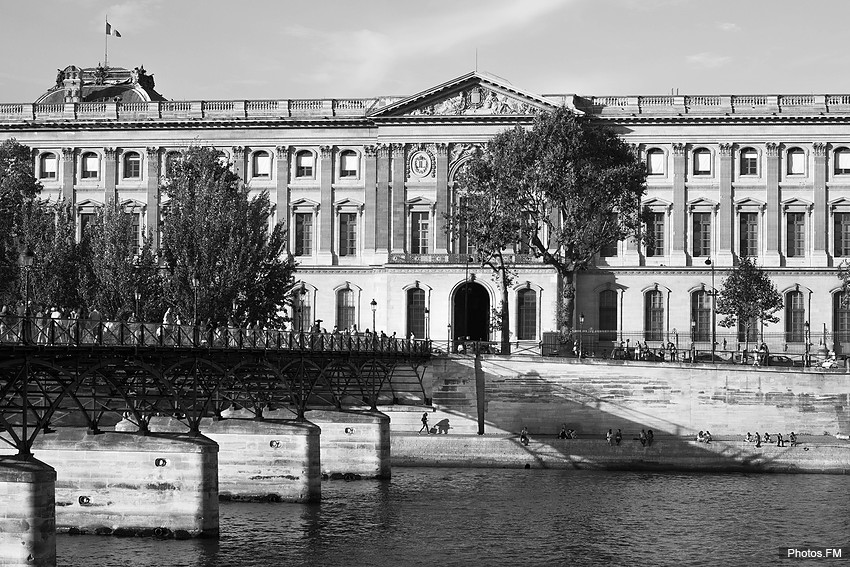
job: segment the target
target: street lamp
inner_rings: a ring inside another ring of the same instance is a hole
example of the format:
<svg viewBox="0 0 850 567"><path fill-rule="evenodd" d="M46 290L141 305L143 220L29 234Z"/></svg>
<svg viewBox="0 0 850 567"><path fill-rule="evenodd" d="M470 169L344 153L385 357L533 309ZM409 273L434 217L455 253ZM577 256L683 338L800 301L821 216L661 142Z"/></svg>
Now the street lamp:
<svg viewBox="0 0 850 567"><path fill-rule="evenodd" d="M19 264L23 269L25 277L25 309L24 314L25 318L22 324L22 338L24 343L27 344L31 342L30 314L29 283L29 273L35 258L35 254L29 246L25 245L21 247L18 260Z"/></svg>
<svg viewBox="0 0 850 567"><path fill-rule="evenodd" d="M193 325L198 325L197 316L197 295L199 284L197 277L193 275L191 283L193 290Z"/></svg>
<svg viewBox="0 0 850 567"><path fill-rule="evenodd" d="M141 314L139 308L141 296L141 291L138 288L134 289L135 307L135 313L136 317L140 322L142 319Z"/></svg>
<svg viewBox="0 0 850 567"><path fill-rule="evenodd" d="M425 337L426 341L429 337L430 331L430 311L428 307L425 307L424 311L425 323Z"/></svg>
<svg viewBox="0 0 850 567"><path fill-rule="evenodd" d="M579 317L579 324L580 322L579 331L579 351L578 353L580 359L583 355L583 326L585 319L584 315L582 312Z"/></svg>
<svg viewBox="0 0 850 567"><path fill-rule="evenodd" d="M373 298L370 303L371 310L372 314L372 331L375 332L377 331L376 326L376 313L377 303L375 299Z"/></svg>
<svg viewBox="0 0 850 567"><path fill-rule="evenodd" d="M696 351L695 350L695 338L696 328L697 324L695 319L691 319L691 361L692 363L696 361L695 358Z"/></svg>
<svg viewBox="0 0 850 567"><path fill-rule="evenodd" d="M300 303L299 310L299 322L300 332L304 332L304 310L307 294L306 288L302 283L299 293L299 299Z"/></svg>
<svg viewBox="0 0 850 567"><path fill-rule="evenodd" d="M809 320L804 322L805 338L805 354L804 365L808 367L809 366L810 346L810 324Z"/></svg>

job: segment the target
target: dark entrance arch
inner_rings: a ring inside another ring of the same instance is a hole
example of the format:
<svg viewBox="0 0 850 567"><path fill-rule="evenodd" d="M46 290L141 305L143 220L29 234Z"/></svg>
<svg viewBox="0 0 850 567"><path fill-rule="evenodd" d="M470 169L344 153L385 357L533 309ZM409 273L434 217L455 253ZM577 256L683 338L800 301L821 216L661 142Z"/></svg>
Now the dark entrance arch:
<svg viewBox="0 0 850 567"><path fill-rule="evenodd" d="M454 339L467 338L474 341L488 341L490 336L490 299L487 290L480 284L473 282L467 282L457 287L454 293L453 302Z"/></svg>

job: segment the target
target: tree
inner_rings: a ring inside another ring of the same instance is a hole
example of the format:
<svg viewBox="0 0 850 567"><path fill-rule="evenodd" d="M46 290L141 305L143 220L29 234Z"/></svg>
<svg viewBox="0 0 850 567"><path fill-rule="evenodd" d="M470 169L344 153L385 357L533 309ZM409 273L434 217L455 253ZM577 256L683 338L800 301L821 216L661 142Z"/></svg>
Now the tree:
<svg viewBox="0 0 850 567"><path fill-rule="evenodd" d="M716 307L717 313L725 316L719 323L722 327L729 328L739 323L743 324L746 344L745 348L749 348L749 335L752 322L757 320L767 323L776 323L779 319L772 314L782 308L783 304L782 298L775 285L764 271L756 265L750 258L742 256L737 265L722 283Z"/></svg>
<svg viewBox="0 0 850 567"><path fill-rule="evenodd" d="M37 198L42 188L34 174L32 152L30 148L11 138L0 143L0 298L8 299L17 296L17 287L20 276L20 269L18 265L19 246L28 244L29 237L25 234L26 230L25 221L27 214L40 207Z"/></svg>
<svg viewBox="0 0 850 567"><path fill-rule="evenodd" d="M630 237L642 239L641 225L644 221L640 201L645 192L645 167L633 150L610 129L596 125L584 116L578 116L564 106L551 112L539 115L530 130L519 126L495 136L482 156L474 158L469 167L477 185L489 192L492 205L490 224L512 231L516 242L532 251L546 263L554 267L559 275L561 313L559 324L567 328L572 328L575 273L591 266L596 254L605 246Z"/></svg>
<svg viewBox="0 0 850 567"><path fill-rule="evenodd" d="M507 253L509 248L516 243L520 225L518 217L507 210L515 203L500 201L498 187L494 186L498 177L495 172L496 164L479 152L464 168L459 175L457 184L459 196L458 203L446 217L445 232L464 239L474 251L470 256L483 266L490 267L501 292L500 308L494 310L491 327L500 331L502 354L510 354L510 315L508 297L508 290L515 277L515 271L509 261Z"/></svg>
<svg viewBox="0 0 850 567"><path fill-rule="evenodd" d="M171 169L162 190L170 199L162 232L162 254L167 270L164 276L164 299L188 320L197 312L198 319L225 323L235 303L240 323L283 319L280 311L288 299L293 283L294 263L285 253L285 227L281 222L271 227L272 208L267 191L250 198L249 190L227 166L221 162L218 151L207 147L190 147Z"/></svg>

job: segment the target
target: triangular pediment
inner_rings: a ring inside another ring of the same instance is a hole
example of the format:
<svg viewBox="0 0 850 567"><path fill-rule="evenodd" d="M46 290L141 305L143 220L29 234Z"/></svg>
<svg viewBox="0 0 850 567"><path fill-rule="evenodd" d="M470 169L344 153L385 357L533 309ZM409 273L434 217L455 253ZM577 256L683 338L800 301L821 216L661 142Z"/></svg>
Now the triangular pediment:
<svg viewBox="0 0 850 567"><path fill-rule="evenodd" d="M371 118L391 117L472 116L532 116L541 112L554 109L554 104L540 96L518 89L503 79L485 73L473 72L463 76L377 109L370 113Z"/></svg>

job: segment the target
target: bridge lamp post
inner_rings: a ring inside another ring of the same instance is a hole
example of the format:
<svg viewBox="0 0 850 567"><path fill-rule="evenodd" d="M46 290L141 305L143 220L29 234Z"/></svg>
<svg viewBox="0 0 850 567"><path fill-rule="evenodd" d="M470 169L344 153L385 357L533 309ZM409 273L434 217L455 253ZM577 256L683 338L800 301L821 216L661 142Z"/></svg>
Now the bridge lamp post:
<svg viewBox="0 0 850 567"><path fill-rule="evenodd" d="M193 291L193 326L196 326L198 324L197 317L197 296L198 292L199 282L196 276L193 276L191 282L192 287Z"/></svg>
<svg viewBox="0 0 850 567"><path fill-rule="evenodd" d="M142 319L139 307L140 305L141 294L140 290L136 288L134 291L135 309L136 317L141 321Z"/></svg>
<svg viewBox="0 0 850 567"><path fill-rule="evenodd" d="M711 327L712 331L711 336L712 348L711 346L712 362L715 362L714 358L716 345L716 299L717 291L715 288L715 271L713 262L711 258L707 258L704 263L710 267L711 271Z"/></svg>
<svg viewBox="0 0 850 567"><path fill-rule="evenodd" d="M23 342L28 345L31 341L30 316L31 316L30 309L29 274L35 259L35 254L29 246L24 246L21 250L18 261L24 272L25 280L24 288L25 302L25 309L24 313L25 317L22 327Z"/></svg>
<svg viewBox="0 0 850 567"><path fill-rule="evenodd" d="M579 320L579 351L578 353L580 359L583 355L583 326L585 319L584 313L580 313Z"/></svg>
<svg viewBox="0 0 850 567"><path fill-rule="evenodd" d="M373 298L370 303L371 310L372 314L372 329L373 333L377 331L376 326L376 313L377 303L375 299Z"/></svg>
<svg viewBox="0 0 850 567"><path fill-rule="evenodd" d="M304 309L306 300L307 292L306 288L302 283L299 293L299 320L300 332L304 332Z"/></svg>
<svg viewBox="0 0 850 567"><path fill-rule="evenodd" d="M426 341L429 337L430 333L430 311L428 307L425 307L424 311L425 325L425 337Z"/></svg>
<svg viewBox="0 0 850 567"><path fill-rule="evenodd" d="M805 351L804 366L809 366L810 346L810 325L809 321L804 321L805 341Z"/></svg>

